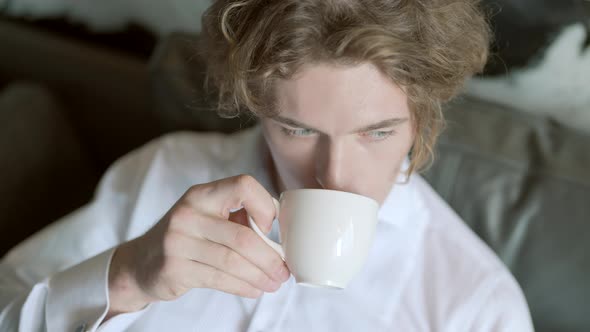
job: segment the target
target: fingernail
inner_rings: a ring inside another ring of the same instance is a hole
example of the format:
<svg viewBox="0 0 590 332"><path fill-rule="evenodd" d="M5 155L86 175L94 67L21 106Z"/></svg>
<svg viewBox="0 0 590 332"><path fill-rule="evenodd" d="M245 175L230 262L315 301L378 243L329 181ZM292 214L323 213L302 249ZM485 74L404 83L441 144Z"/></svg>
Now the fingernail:
<svg viewBox="0 0 590 332"><path fill-rule="evenodd" d="M271 232L272 228L272 226L268 227L265 227L263 231L265 235L267 235Z"/></svg>
<svg viewBox="0 0 590 332"><path fill-rule="evenodd" d="M286 266L284 269L284 277L283 281L285 281L289 279L291 275L290 271Z"/></svg>
<svg viewBox="0 0 590 332"><path fill-rule="evenodd" d="M272 278L274 281L281 282L282 276L280 272L275 272L272 276Z"/></svg>
<svg viewBox="0 0 590 332"><path fill-rule="evenodd" d="M278 290L281 286L281 283L275 280L270 280L272 281L268 284L269 288L268 292L274 292Z"/></svg>
<svg viewBox="0 0 590 332"><path fill-rule="evenodd" d="M274 279L279 281L282 282L283 282L288 279L289 273L288 269L283 265L280 269L280 270L275 273L274 275Z"/></svg>

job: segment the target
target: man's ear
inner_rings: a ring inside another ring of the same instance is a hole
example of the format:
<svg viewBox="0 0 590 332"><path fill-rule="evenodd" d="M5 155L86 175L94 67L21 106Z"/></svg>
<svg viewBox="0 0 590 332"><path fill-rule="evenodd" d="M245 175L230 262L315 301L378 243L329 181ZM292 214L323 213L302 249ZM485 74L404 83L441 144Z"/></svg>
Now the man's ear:
<svg viewBox="0 0 590 332"><path fill-rule="evenodd" d="M412 147L409 151L413 150L414 145L415 145L418 132L417 122L415 120L415 115L412 113L409 120L410 121L411 131L412 139L411 137L412 143Z"/></svg>

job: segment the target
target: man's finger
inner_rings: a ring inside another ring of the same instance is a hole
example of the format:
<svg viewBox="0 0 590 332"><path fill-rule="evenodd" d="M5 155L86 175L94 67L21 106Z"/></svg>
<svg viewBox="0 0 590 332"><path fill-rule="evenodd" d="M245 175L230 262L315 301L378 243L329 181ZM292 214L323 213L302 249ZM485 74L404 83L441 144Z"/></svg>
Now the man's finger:
<svg viewBox="0 0 590 332"><path fill-rule="evenodd" d="M188 280L184 281L190 288L209 288L214 289L238 296L250 298L257 298L262 295L262 291L254 287L248 283L220 270L206 264L194 261L190 261L187 265L188 270L186 275ZM192 279L198 275L198 279Z"/></svg>
<svg viewBox="0 0 590 332"><path fill-rule="evenodd" d="M203 263L228 273L237 278L247 282L251 285L261 290L268 292L275 292L280 286L280 281L272 279L268 276L259 268L233 250L225 246L203 239L194 238L182 235L177 235L170 242L170 246L174 246L173 251L183 256L183 258Z"/></svg>
<svg viewBox="0 0 590 332"><path fill-rule="evenodd" d="M232 249L259 268L271 278L278 281L284 281L288 278L290 274L280 255L276 252L259 237L251 228L221 219L214 219L206 220L204 218L199 221L199 236Z"/></svg>
<svg viewBox="0 0 590 332"><path fill-rule="evenodd" d="M203 211L226 220L229 218L231 213L243 207L246 211L256 222L259 227L266 233L271 229L272 223L275 217L275 207L272 196L268 192L258 181L251 176L247 175L236 176L193 187L187 193L186 197L197 210Z"/></svg>

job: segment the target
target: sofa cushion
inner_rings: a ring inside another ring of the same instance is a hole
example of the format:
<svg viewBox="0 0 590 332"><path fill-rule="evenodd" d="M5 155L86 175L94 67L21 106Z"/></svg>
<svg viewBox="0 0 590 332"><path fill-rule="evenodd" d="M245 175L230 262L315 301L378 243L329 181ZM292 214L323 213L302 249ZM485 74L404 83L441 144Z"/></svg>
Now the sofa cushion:
<svg viewBox="0 0 590 332"><path fill-rule="evenodd" d="M462 98L447 106L448 129L439 141L437 161L425 176L431 184L480 237L490 245L512 271L521 285L529 303L537 331L590 331L590 281L590 187L590 137L560 126L545 118L533 116L497 105L469 98Z"/></svg>
<svg viewBox="0 0 590 332"><path fill-rule="evenodd" d="M120 156L163 133L150 111L152 105L147 67L147 61L127 54L43 31L34 27L0 19L0 44L2 48L0 55L0 80L9 82L17 80L21 81L36 82L48 88L60 101L64 112L92 158L101 172Z"/></svg>
<svg viewBox="0 0 590 332"><path fill-rule="evenodd" d="M58 218L88 201L99 175L94 169L63 113L59 104L49 91L38 85L19 83L9 85L0 92L0 177L0 256L23 239Z"/></svg>

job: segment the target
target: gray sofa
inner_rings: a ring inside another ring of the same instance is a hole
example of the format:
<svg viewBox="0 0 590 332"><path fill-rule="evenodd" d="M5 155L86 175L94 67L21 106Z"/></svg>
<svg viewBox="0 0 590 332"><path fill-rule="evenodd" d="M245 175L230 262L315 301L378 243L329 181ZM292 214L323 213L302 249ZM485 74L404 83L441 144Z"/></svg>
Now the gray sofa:
<svg viewBox="0 0 590 332"><path fill-rule="evenodd" d="M461 98L446 109L449 127L438 145L438 160L425 176L436 190L488 245L499 255L521 284L530 306L537 331L590 331L590 136L569 130L545 118L536 117L497 105L467 98Z"/></svg>
<svg viewBox="0 0 590 332"><path fill-rule="evenodd" d="M0 166L0 183L5 184L0 192L0 235L5 249L89 198L93 187L107 165L120 155L165 132L180 129L233 131L253 124L240 119L227 120L218 118L211 110L211 101L202 88L203 66L194 55L195 36L176 34L162 42L150 60L135 58L10 24L0 24L0 44L10 46L9 56L4 48L0 53L0 79L4 87L0 94L0 150L3 156ZM519 281L529 302L537 331L590 331L590 138L562 127L544 118L538 118L492 104L464 97L447 106L449 125L439 144L437 161L425 176L433 186L480 236L498 253ZM14 83L23 80L33 83Z"/></svg>

